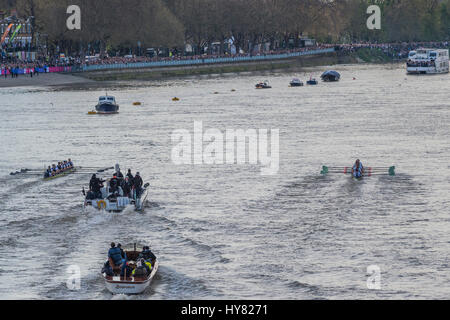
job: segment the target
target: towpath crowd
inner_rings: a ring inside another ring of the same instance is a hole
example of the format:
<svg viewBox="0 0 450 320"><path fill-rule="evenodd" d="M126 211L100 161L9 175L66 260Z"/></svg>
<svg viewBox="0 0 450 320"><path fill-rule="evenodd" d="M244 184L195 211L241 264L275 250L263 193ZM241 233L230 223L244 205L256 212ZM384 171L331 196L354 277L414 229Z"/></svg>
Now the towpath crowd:
<svg viewBox="0 0 450 320"><path fill-rule="evenodd" d="M44 57L36 61L23 61L16 58L11 60L11 58L0 60L0 70L2 77L7 77L16 78L22 75L32 77L40 73L53 72L61 72L57 67L70 67L72 71L81 71L83 66L98 65L108 65L125 64L148 62L171 61L184 61L215 58L238 57L261 56L267 56L279 54L302 52L319 49L334 48L339 55L343 55L355 52L361 49L378 49L393 59L403 59L407 57L409 51L422 47L443 48L449 48L449 40L442 42L375 43L330 44L318 44L312 47L272 50L261 52L229 54L211 54L193 55L187 56L179 54L171 54L167 57L160 57L136 56L132 55L124 56L110 56L100 57L99 55L88 57L84 59L80 56L63 58L53 57Z"/></svg>

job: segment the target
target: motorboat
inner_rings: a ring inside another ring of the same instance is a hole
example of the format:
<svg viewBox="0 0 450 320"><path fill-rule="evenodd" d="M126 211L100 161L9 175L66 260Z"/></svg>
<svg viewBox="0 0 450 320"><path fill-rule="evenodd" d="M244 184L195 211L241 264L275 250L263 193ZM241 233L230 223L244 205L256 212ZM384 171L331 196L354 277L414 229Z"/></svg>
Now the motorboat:
<svg viewBox="0 0 450 320"><path fill-rule="evenodd" d="M268 89L272 88L269 84L269 83L266 79L266 81L258 83L255 87L257 88L255 89Z"/></svg>
<svg viewBox="0 0 450 320"><path fill-rule="evenodd" d="M317 85L318 83L318 81L314 78L311 77L310 80L307 81L307 84L310 85Z"/></svg>
<svg viewBox="0 0 450 320"><path fill-rule="evenodd" d="M296 78L295 78L293 79L292 79L290 83L290 87L300 87L304 86L304 84L300 79Z"/></svg>
<svg viewBox="0 0 450 320"><path fill-rule="evenodd" d="M341 76L340 75L339 73L333 70L327 70L329 71L325 71L321 76L322 81L327 82L335 82L339 81Z"/></svg>
<svg viewBox="0 0 450 320"><path fill-rule="evenodd" d="M145 276L141 277L129 276L120 276L121 268L115 265L109 257L107 264L111 266L111 272L109 276L105 271L105 266L102 270L102 275L104 279L107 290L114 294L121 294L134 295L142 293L149 287L157 272L159 265L158 259L150 261L151 267L151 272ZM137 251L135 245L134 250L125 250L128 266L134 269L136 268L137 262L142 252Z"/></svg>
<svg viewBox="0 0 450 320"><path fill-rule="evenodd" d="M149 192L149 183L144 184L140 190L137 190L133 187L129 187L129 192L125 194L124 190L126 179L122 178L116 178L115 184L110 182L114 179L100 180L102 184L99 192L97 194L90 189L87 193L83 187L83 195L85 195L84 208L91 207L100 210L104 210L108 212L121 212L128 208L132 208L136 211L142 212L147 204ZM119 168L117 164L115 168ZM115 172L121 171L119 169Z"/></svg>
<svg viewBox="0 0 450 320"><path fill-rule="evenodd" d="M119 112L119 106L116 102L115 97L107 95L99 97L98 103L95 107L97 114L115 114Z"/></svg>

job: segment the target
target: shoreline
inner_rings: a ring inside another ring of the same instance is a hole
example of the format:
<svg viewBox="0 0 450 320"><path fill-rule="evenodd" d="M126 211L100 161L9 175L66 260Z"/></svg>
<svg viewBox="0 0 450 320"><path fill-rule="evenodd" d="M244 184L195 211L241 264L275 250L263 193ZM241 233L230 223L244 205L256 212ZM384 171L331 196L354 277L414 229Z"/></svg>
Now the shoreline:
<svg viewBox="0 0 450 320"><path fill-rule="evenodd" d="M22 75L17 78L0 78L0 88L29 87L35 87L37 88L48 87L56 89L83 89L88 88L103 87L117 81L149 81L169 79L184 77L206 75L217 75L231 73L299 71L305 68L346 64L350 64L371 63L375 64L386 63L393 63L397 62L373 50L367 50L344 55L339 55L336 53L328 53L315 56L307 56L275 60L255 62L246 62L215 64L211 64L192 66L180 66L148 68L92 71L80 73L49 73L41 74L32 78L28 75Z"/></svg>

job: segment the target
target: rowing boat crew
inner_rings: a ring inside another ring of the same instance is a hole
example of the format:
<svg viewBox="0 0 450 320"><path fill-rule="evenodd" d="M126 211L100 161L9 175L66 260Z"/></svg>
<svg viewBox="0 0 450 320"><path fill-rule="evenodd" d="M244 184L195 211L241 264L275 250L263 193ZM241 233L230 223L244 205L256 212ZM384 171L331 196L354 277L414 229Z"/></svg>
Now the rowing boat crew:
<svg viewBox="0 0 450 320"><path fill-rule="evenodd" d="M47 178L52 177L65 172L74 168L73 162L72 162L70 158L66 161L66 160L58 162L58 165L52 164L52 166L48 166L48 167L44 175L44 178Z"/></svg>

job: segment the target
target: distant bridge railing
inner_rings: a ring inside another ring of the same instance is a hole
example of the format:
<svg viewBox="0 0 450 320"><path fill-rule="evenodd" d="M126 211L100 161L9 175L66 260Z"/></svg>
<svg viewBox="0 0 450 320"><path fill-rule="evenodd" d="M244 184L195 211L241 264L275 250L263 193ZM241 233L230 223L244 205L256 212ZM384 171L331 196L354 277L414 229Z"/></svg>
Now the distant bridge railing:
<svg viewBox="0 0 450 320"><path fill-rule="evenodd" d="M187 60L172 60L152 62L132 63L107 64L103 65L88 65L71 68L73 72L97 71L101 70L124 69L133 69L157 67L183 66L224 63L245 62L269 60L276 60L302 56L322 54L335 52L335 48L327 48L325 49L321 49L298 52L279 54L254 56L236 57L211 58Z"/></svg>

